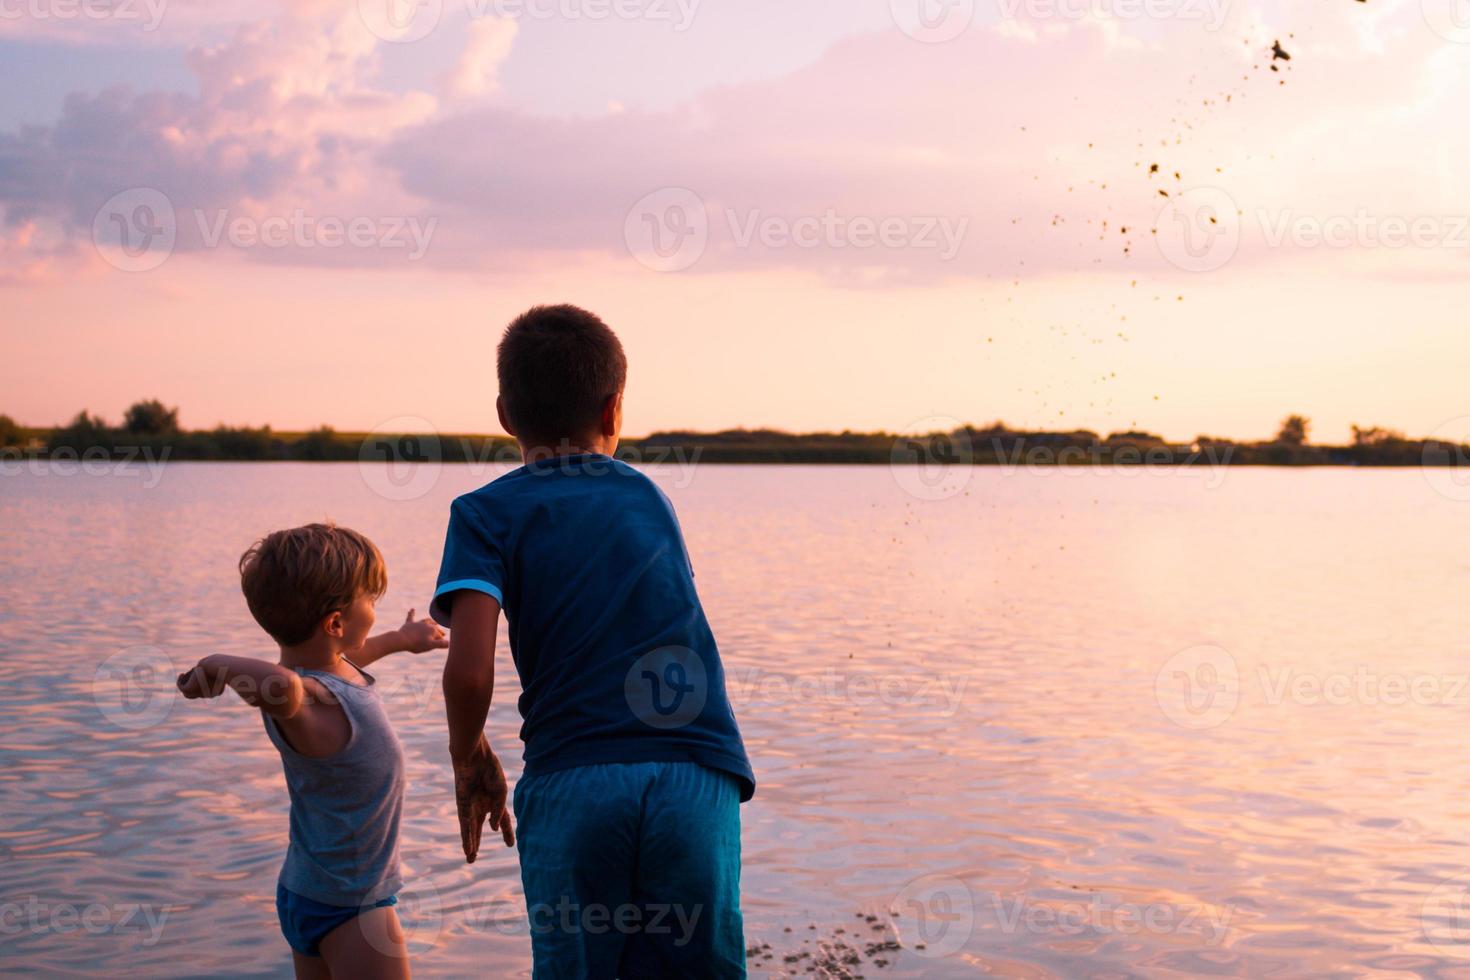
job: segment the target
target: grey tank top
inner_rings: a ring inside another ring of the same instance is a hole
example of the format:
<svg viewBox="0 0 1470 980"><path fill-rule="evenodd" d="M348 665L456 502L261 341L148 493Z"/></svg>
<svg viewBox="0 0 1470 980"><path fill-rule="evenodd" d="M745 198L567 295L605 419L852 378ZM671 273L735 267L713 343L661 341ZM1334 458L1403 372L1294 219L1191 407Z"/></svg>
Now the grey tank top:
<svg viewBox="0 0 1470 980"><path fill-rule="evenodd" d="M262 713L267 733L281 755L290 801L289 847L278 881L289 891L326 904L354 907L375 903L394 894L402 887L399 866L399 830L406 782L404 752L385 712L372 677L359 669L363 684L355 684L328 672L297 668L297 673L321 683L339 701L352 728L347 745L331 757L313 758L299 754L287 743L274 719Z"/></svg>

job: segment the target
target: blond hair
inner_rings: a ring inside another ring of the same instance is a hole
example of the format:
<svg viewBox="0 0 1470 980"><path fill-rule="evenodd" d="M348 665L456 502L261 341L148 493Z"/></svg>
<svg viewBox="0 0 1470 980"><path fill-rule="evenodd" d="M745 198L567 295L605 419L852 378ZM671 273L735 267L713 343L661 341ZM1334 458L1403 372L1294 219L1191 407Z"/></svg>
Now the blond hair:
<svg viewBox="0 0 1470 980"><path fill-rule="evenodd" d="M276 642L290 647L310 639L321 621L334 612L344 611L362 595L378 600L387 589L386 565L376 546L361 533L329 524L315 523L292 529L277 531L254 543L239 560L241 587L254 619Z"/></svg>

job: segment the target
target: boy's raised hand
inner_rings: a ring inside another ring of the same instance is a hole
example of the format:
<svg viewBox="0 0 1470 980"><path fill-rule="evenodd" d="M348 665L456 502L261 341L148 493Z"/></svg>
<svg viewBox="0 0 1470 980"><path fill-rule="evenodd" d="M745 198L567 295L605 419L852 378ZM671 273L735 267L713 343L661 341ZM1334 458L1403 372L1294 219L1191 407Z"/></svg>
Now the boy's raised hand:
<svg viewBox="0 0 1470 980"><path fill-rule="evenodd" d="M500 832L507 847L514 847L515 839L511 815L507 807L508 787L501 764L483 737L474 750L467 758L454 760L455 792L463 847L467 863L473 863L477 857L484 823L488 819L492 830Z"/></svg>
<svg viewBox="0 0 1470 980"><path fill-rule="evenodd" d="M432 619L426 618L419 620L415 619L416 610L410 609L402 626L398 628L397 632L401 638L403 648L406 652L418 654L438 649L447 649L449 642L443 630Z"/></svg>

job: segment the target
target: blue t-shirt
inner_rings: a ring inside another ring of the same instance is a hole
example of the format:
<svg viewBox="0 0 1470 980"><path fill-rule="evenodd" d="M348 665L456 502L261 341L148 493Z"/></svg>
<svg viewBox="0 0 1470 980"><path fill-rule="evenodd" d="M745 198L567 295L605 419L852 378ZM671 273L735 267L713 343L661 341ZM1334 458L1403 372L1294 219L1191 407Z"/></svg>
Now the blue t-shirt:
<svg viewBox="0 0 1470 980"><path fill-rule="evenodd" d="M625 463L597 453L533 461L454 501L431 616L451 629L454 596L465 589L491 595L502 604L509 626L509 645L524 690L519 700L526 776L589 764L687 760L732 773L740 781L742 802L754 795L754 778L727 695L720 656L694 586L692 569L677 518L668 499L651 480Z"/></svg>

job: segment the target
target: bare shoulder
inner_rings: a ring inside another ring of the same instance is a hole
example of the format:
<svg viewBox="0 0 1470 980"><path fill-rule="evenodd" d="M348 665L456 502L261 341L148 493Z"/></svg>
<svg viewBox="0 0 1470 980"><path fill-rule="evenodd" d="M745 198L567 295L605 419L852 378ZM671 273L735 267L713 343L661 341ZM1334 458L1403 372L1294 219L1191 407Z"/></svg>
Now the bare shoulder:
<svg viewBox="0 0 1470 980"><path fill-rule="evenodd" d="M308 676L301 676L304 693L301 709L291 717L277 720L281 732L292 749L301 755L312 758L328 758L345 748L351 736L351 724L344 709L336 695L318 679Z"/></svg>

